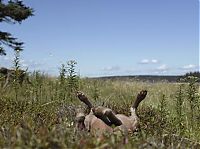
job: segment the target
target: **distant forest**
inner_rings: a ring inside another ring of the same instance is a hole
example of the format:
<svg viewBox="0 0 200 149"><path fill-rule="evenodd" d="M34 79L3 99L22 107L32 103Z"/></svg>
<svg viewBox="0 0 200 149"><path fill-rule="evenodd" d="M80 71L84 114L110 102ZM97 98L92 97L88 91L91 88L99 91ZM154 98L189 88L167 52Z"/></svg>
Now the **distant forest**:
<svg viewBox="0 0 200 149"><path fill-rule="evenodd" d="M198 71L194 72L190 72L185 74L184 77L191 76L197 77L200 78L200 72Z"/></svg>
<svg viewBox="0 0 200 149"><path fill-rule="evenodd" d="M167 75L169 76L165 75L167 76L161 75L137 75L121 76L109 76L94 78L95 79L113 80L127 80L132 79L138 81L146 81L154 83L155 82L165 81L168 82L180 82L180 80L186 78L190 76L196 77L198 78L198 82L200 82L200 72L196 71L197 72L189 72L184 75L170 75L172 76Z"/></svg>

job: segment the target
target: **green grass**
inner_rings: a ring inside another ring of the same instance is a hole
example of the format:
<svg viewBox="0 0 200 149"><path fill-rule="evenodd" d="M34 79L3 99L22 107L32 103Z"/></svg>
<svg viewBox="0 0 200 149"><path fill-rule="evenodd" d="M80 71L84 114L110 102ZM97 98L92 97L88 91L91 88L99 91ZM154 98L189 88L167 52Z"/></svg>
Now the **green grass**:
<svg viewBox="0 0 200 149"><path fill-rule="evenodd" d="M189 99L188 92L190 87L188 83L183 83L180 93L180 84L163 82L157 83L152 83L129 80L124 81L116 80L115 81L107 80L79 79L78 84L78 88L85 93L95 105L102 105L111 108L117 113L121 113L129 115L129 108L136 97L137 93L141 90L145 89L149 92L146 98L140 105L138 111L141 123L141 130L128 136L128 143L124 144L125 136L119 134L105 135L104 141L92 136L87 132L81 132L75 129L75 109L78 107L87 108L72 94L68 95L68 89L65 85L61 85L59 78L52 78L36 73L31 76L32 85L24 83L22 87L16 84L10 84L6 89L0 88L0 148L82 148L168 148L200 148L199 142L200 138L200 104L198 84L193 83L194 91L190 90L192 96L195 104L193 111L193 116L191 116L191 103ZM181 115L176 109L182 109Z"/></svg>

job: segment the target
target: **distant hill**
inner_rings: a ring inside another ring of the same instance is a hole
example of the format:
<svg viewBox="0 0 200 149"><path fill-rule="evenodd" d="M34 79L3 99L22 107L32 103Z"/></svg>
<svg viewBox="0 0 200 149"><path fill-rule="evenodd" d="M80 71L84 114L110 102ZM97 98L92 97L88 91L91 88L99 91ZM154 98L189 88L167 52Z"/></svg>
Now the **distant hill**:
<svg viewBox="0 0 200 149"><path fill-rule="evenodd" d="M194 71L196 72L189 72L183 75L136 75L120 76L109 76L93 78L93 79L114 80L130 80L130 79L138 81L153 82L151 83L158 82L178 82L183 78L187 78L189 76L193 76L198 78L198 82L200 82L200 72L198 71Z"/></svg>
<svg viewBox="0 0 200 149"><path fill-rule="evenodd" d="M150 75L137 75L133 76L129 75L131 76L108 76L95 78L93 79L113 80L130 80L130 79L138 81L145 81L154 83L155 82L162 82L160 81L164 82L162 81L171 82L177 82L184 76L166 76Z"/></svg>

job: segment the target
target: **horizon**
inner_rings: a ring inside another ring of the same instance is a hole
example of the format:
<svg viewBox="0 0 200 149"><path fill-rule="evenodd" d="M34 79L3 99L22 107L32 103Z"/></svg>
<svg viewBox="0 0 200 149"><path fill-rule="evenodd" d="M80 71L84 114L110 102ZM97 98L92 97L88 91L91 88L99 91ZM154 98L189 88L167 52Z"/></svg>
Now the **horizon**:
<svg viewBox="0 0 200 149"><path fill-rule="evenodd" d="M199 1L195 0L170 0L166 1L152 0L134 1L130 0L123 2L119 0L83 1L79 0L75 1L59 1L61 2L42 0L44 1L32 1L24 0L25 4L33 8L35 16L29 18L20 24L16 24L12 25L4 23L0 24L2 31L8 31L21 41L25 42L24 47L24 51L20 52L21 58L21 65L23 69L28 68L29 71L38 70L53 76L58 76L60 67L62 63L66 64L67 61L74 60L78 63L76 69L79 74L84 77L122 76L149 75L160 75L164 76L177 75L182 75L188 72L199 71L200 67L199 59L200 55L199 50ZM0 67L12 67L14 53L12 49L6 48L7 56L0 56Z"/></svg>

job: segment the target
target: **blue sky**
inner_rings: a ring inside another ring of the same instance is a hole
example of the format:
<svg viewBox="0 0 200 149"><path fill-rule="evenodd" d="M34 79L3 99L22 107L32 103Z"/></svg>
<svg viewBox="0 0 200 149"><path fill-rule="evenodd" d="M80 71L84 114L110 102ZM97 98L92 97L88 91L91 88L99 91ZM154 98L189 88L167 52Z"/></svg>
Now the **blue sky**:
<svg viewBox="0 0 200 149"><path fill-rule="evenodd" d="M58 75L60 64L65 63L69 60L76 60L78 64L77 69L82 76L94 77L95 76L120 75L143 75L147 74L156 75L171 75L184 74L185 72L199 70L199 0L128 0L124 1L120 0L59 0L55 1L45 0L40 1L38 0L24 0L24 3L31 7L35 10L35 16L31 17L20 24L10 25L12 24L0 23L1 30L10 32L21 40L25 42L24 50L21 54L21 64L24 68L28 67L31 70L40 70L48 73L52 75ZM0 56L0 65L12 67L13 51L7 48L8 55L4 57Z"/></svg>

